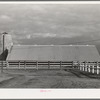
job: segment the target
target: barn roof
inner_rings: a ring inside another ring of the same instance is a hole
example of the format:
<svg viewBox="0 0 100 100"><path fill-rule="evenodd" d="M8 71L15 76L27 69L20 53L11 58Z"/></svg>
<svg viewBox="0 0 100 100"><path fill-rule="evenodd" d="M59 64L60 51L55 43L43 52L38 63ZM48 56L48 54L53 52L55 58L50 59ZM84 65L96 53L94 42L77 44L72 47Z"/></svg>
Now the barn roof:
<svg viewBox="0 0 100 100"><path fill-rule="evenodd" d="M17 46L19 45L15 45L15 47L14 45L11 51L8 55L7 60L30 60L45 61L100 61L100 57L98 52L95 46L93 45L23 45Z"/></svg>

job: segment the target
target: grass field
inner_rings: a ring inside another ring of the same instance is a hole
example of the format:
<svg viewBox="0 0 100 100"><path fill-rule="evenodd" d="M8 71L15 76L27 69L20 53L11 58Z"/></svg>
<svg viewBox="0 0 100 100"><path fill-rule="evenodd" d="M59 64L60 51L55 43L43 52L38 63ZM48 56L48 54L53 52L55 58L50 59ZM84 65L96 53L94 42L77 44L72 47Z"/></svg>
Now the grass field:
<svg viewBox="0 0 100 100"><path fill-rule="evenodd" d="M73 70L68 71L62 70L4 70L4 73L2 74L0 74L0 88L100 88L100 78L98 74L98 76L92 75L88 75L90 74L80 72L76 70L77 71Z"/></svg>

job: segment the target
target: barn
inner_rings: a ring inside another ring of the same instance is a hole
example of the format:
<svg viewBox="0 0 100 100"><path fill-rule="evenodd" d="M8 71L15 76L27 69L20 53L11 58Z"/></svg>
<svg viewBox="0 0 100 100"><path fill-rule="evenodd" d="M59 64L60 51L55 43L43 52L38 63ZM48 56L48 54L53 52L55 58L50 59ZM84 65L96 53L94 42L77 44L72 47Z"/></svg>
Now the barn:
<svg viewBox="0 0 100 100"><path fill-rule="evenodd" d="M26 66L28 68L34 68L39 69L40 66L43 66L40 68L44 68L42 67L46 66L46 68L53 68L55 65L57 69L57 65L60 69L65 68L69 68L67 67L73 68L73 66L79 66L79 64L84 66L85 68L86 64L86 63L91 64L93 64L94 67L96 63L100 61L100 57L98 52L95 46L93 45L14 45L9 52L6 60L8 63L7 62L7 67L11 66L15 67L14 66L18 68L25 68L26 70Z"/></svg>

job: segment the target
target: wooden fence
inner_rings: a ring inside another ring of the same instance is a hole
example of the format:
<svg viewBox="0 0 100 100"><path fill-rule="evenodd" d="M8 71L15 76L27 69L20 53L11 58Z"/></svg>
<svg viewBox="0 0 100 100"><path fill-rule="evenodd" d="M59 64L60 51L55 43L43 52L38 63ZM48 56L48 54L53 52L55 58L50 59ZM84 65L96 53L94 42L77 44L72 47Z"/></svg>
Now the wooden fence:
<svg viewBox="0 0 100 100"><path fill-rule="evenodd" d="M56 62L52 61L22 61L24 60L18 61L13 60L11 61L0 61L0 68L2 65L4 69L15 69L13 68L18 69L38 69L36 70L40 69L44 69L42 68L49 69L77 69L81 71L84 71L89 73L100 74L100 62L85 62L71 61L54 61Z"/></svg>
<svg viewBox="0 0 100 100"><path fill-rule="evenodd" d="M33 68L37 69L41 69L45 68L50 69L66 69L67 67L67 69L72 67L73 63L72 61L67 62L65 61L54 61L56 62L52 61L26 61L20 60L22 61L18 61L12 60L14 61L3 61L3 67L6 68L10 68L8 69L13 68L11 69L15 68L19 69L17 68L21 69L25 68L23 69L31 69L29 68L35 69ZM2 65L2 61L0 61L0 68Z"/></svg>
<svg viewBox="0 0 100 100"><path fill-rule="evenodd" d="M90 73L96 74L100 74L100 62L81 62L79 68L79 70L84 71Z"/></svg>

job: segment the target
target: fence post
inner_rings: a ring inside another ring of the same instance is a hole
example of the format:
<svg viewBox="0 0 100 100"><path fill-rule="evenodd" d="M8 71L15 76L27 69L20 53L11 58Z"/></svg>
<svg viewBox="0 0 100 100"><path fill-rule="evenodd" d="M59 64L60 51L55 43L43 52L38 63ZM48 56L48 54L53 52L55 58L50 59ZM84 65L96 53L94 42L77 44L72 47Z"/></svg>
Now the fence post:
<svg viewBox="0 0 100 100"><path fill-rule="evenodd" d="M75 67L80 70L81 70L81 67L77 64L79 63L75 61Z"/></svg>
<svg viewBox="0 0 100 100"><path fill-rule="evenodd" d="M82 61L81 65L84 72L84 65Z"/></svg>
<svg viewBox="0 0 100 100"><path fill-rule="evenodd" d="M99 74L99 63L97 61L97 67L96 65L97 69L97 74Z"/></svg>
<svg viewBox="0 0 100 100"><path fill-rule="evenodd" d="M50 69L50 61L48 61L48 69Z"/></svg>
<svg viewBox="0 0 100 100"><path fill-rule="evenodd" d="M10 62L6 61L6 66L7 64L6 68L9 68L9 63Z"/></svg>
<svg viewBox="0 0 100 100"><path fill-rule="evenodd" d="M85 62L85 71L87 71L87 62Z"/></svg>
<svg viewBox="0 0 100 100"><path fill-rule="evenodd" d="M26 71L26 61L24 61L24 68Z"/></svg>
<svg viewBox="0 0 100 100"><path fill-rule="evenodd" d="M73 64L73 60L72 63L72 69L74 69Z"/></svg>
<svg viewBox="0 0 100 100"><path fill-rule="evenodd" d="M77 65L80 69L81 71L82 69L82 67L78 65L78 61L77 64Z"/></svg>
<svg viewBox="0 0 100 100"><path fill-rule="evenodd" d="M79 61L77 61L77 65L80 70L82 70L82 67Z"/></svg>
<svg viewBox="0 0 100 100"><path fill-rule="evenodd" d="M60 71L62 68L62 62L60 60Z"/></svg>
<svg viewBox="0 0 100 100"><path fill-rule="evenodd" d="M19 60L18 64L19 70L20 68L20 62Z"/></svg>
<svg viewBox="0 0 100 100"><path fill-rule="evenodd" d="M89 62L88 69L89 74L90 72L90 64Z"/></svg>
<svg viewBox="0 0 100 100"><path fill-rule="evenodd" d="M74 62L72 60L72 69L74 69Z"/></svg>
<svg viewBox="0 0 100 100"><path fill-rule="evenodd" d="M36 61L36 68L38 71L38 61Z"/></svg>
<svg viewBox="0 0 100 100"><path fill-rule="evenodd" d="M1 73L3 73L3 64L4 66L3 61L2 59L1 66Z"/></svg>
<svg viewBox="0 0 100 100"><path fill-rule="evenodd" d="M82 72L83 70L83 65L82 67L81 62L78 62L78 66L80 66L81 70Z"/></svg>
<svg viewBox="0 0 100 100"><path fill-rule="evenodd" d="M83 71L85 71L84 61L83 63L82 61L81 66L83 67Z"/></svg>
<svg viewBox="0 0 100 100"><path fill-rule="evenodd" d="M84 69L82 63L80 62L79 64L81 68L82 71L84 71Z"/></svg>
<svg viewBox="0 0 100 100"><path fill-rule="evenodd" d="M92 66L92 73L94 73L94 63Z"/></svg>

